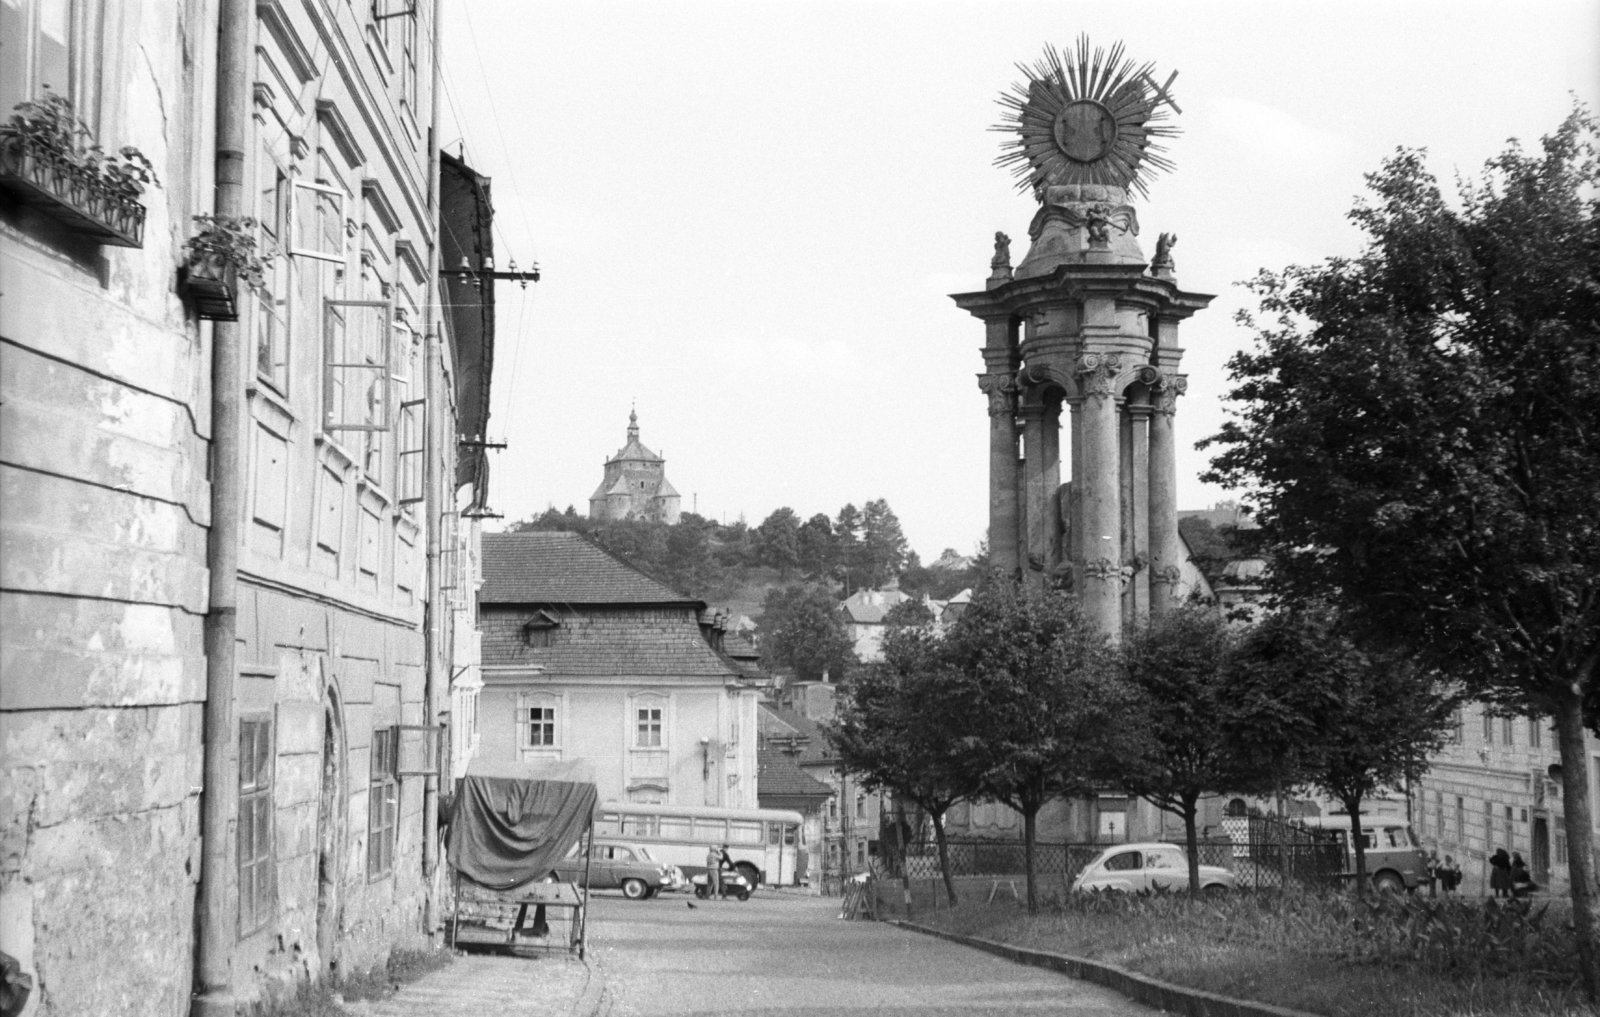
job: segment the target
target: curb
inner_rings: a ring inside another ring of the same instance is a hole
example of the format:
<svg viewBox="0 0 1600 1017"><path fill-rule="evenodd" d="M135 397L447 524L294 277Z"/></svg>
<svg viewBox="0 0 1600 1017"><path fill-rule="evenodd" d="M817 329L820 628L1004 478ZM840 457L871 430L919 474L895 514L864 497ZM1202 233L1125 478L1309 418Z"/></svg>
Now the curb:
<svg viewBox="0 0 1600 1017"><path fill-rule="evenodd" d="M1228 997L1206 991L1176 985L1105 963L1066 955L1011 946L1007 944L918 925L904 920L891 920L891 925L969 946L1021 964L1043 968L1110 988L1135 1001L1188 1017L1322 1017L1313 1013Z"/></svg>
<svg viewBox="0 0 1600 1017"><path fill-rule="evenodd" d="M573 1003L570 1011L571 1017L602 1017L610 1012L614 1000L607 989L605 973L600 963L598 954L591 943L585 957L580 962L586 967L587 975L583 988Z"/></svg>

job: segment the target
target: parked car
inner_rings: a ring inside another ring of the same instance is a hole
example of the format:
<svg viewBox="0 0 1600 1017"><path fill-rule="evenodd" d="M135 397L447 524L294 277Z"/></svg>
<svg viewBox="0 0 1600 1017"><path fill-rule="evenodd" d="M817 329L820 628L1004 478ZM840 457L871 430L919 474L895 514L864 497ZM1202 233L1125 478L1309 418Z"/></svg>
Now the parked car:
<svg viewBox="0 0 1600 1017"><path fill-rule="evenodd" d="M654 896L662 890L687 885L677 866L658 861L646 846L624 841L597 839L589 866L589 889L621 889L625 897L632 899L646 899ZM585 861L581 841L555 868L562 880L578 883L583 882Z"/></svg>
<svg viewBox="0 0 1600 1017"><path fill-rule="evenodd" d="M1174 844L1154 842L1116 845L1106 848L1089 863L1071 884L1074 891L1110 890L1136 892L1158 889L1174 891L1188 890L1189 872L1185 848ZM1202 864L1199 869L1202 892L1213 895L1226 893L1235 887L1235 875L1225 868Z"/></svg>
<svg viewBox="0 0 1600 1017"><path fill-rule="evenodd" d="M1375 888L1396 893L1410 891L1429 881L1426 853L1421 850L1408 823L1401 816L1364 816L1362 820L1365 866ZM1309 828L1327 830L1337 834L1344 854L1343 875L1353 879L1355 872L1355 852L1351 842L1351 823L1348 813L1306 818L1303 824Z"/></svg>

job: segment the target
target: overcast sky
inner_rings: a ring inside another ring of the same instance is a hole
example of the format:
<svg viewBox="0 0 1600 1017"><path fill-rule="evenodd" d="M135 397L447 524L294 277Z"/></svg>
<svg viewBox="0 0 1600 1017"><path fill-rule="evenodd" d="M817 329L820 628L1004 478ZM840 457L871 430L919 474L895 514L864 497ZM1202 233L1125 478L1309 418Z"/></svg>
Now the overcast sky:
<svg viewBox="0 0 1600 1017"><path fill-rule="evenodd" d="M1201 508L1230 495L1198 481L1208 457L1191 446L1223 421L1226 359L1250 339L1231 319L1247 298L1237 284L1258 271L1357 251L1360 239L1345 217L1367 174L1399 145L1426 147L1437 175L1473 174L1513 136L1531 144L1558 125L1576 95L1593 105L1600 90L1600 3L1376 3L638 3L444 0L444 143L493 179L499 264L540 262L544 280L526 289L500 283L491 436L511 444L494 458L491 503L509 521L570 504L585 512L605 462L623 443L630 404L636 401L644 443L661 453L686 510L754 525L784 504L804 517L886 497L924 561L950 546L968 553L987 527L987 407L975 383L983 328L946 296L982 288L996 229L1013 236L1014 261L1022 258L1034 204L999 167L998 96L1048 44L1124 42L1132 58L1180 73L1173 90L1183 134L1168 145L1176 173L1154 177L1149 201L1136 202L1147 256L1158 232L1173 231L1179 285L1218 298L1181 328L1189 390L1178 406L1180 507Z"/></svg>

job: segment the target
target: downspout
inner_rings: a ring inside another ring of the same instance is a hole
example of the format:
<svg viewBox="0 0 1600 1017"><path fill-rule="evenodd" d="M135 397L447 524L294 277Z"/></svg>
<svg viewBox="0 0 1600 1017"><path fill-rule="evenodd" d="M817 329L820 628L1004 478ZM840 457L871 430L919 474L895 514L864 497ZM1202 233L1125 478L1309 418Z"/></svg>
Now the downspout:
<svg viewBox="0 0 1600 1017"><path fill-rule="evenodd" d="M196 991L190 1012L197 1017L218 1017L235 1013L233 955L237 938L238 902L233 883L238 784L235 697L237 606L236 588L242 499L241 378L243 329L239 323L217 322L213 326L211 378L210 523L207 546L208 610L204 622L206 690L203 718L203 791L201 805L201 868L197 899ZM221 217L246 214L246 180L254 5L248 0L223 0L219 3L216 96L215 213Z"/></svg>
<svg viewBox="0 0 1600 1017"><path fill-rule="evenodd" d="M429 240L428 290L424 305L425 380L426 391L424 473L427 591L424 622L425 656L424 722L430 726L440 722L441 679L448 695L449 667L441 658L443 613L440 609L439 534L442 524L439 458L441 440L442 394L439 389L440 360L439 349L440 169L437 131L440 118L441 48L440 16L442 0L435 0L432 11L430 122L427 133L428 153L428 191L426 232ZM432 938L440 926L437 896L439 783L448 764L448 746L442 730L437 745L436 773L425 777L423 819L423 870L425 886L424 932Z"/></svg>

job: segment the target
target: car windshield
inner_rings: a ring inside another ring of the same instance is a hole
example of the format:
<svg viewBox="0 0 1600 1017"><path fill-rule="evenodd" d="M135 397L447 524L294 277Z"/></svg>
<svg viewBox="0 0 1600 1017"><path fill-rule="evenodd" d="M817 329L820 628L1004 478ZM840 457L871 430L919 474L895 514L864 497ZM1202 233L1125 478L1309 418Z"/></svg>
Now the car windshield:
<svg viewBox="0 0 1600 1017"><path fill-rule="evenodd" d="M648 848L642 846L638 846L633 849L639 859L649 861L655 861L655 858Z"/></svg>

